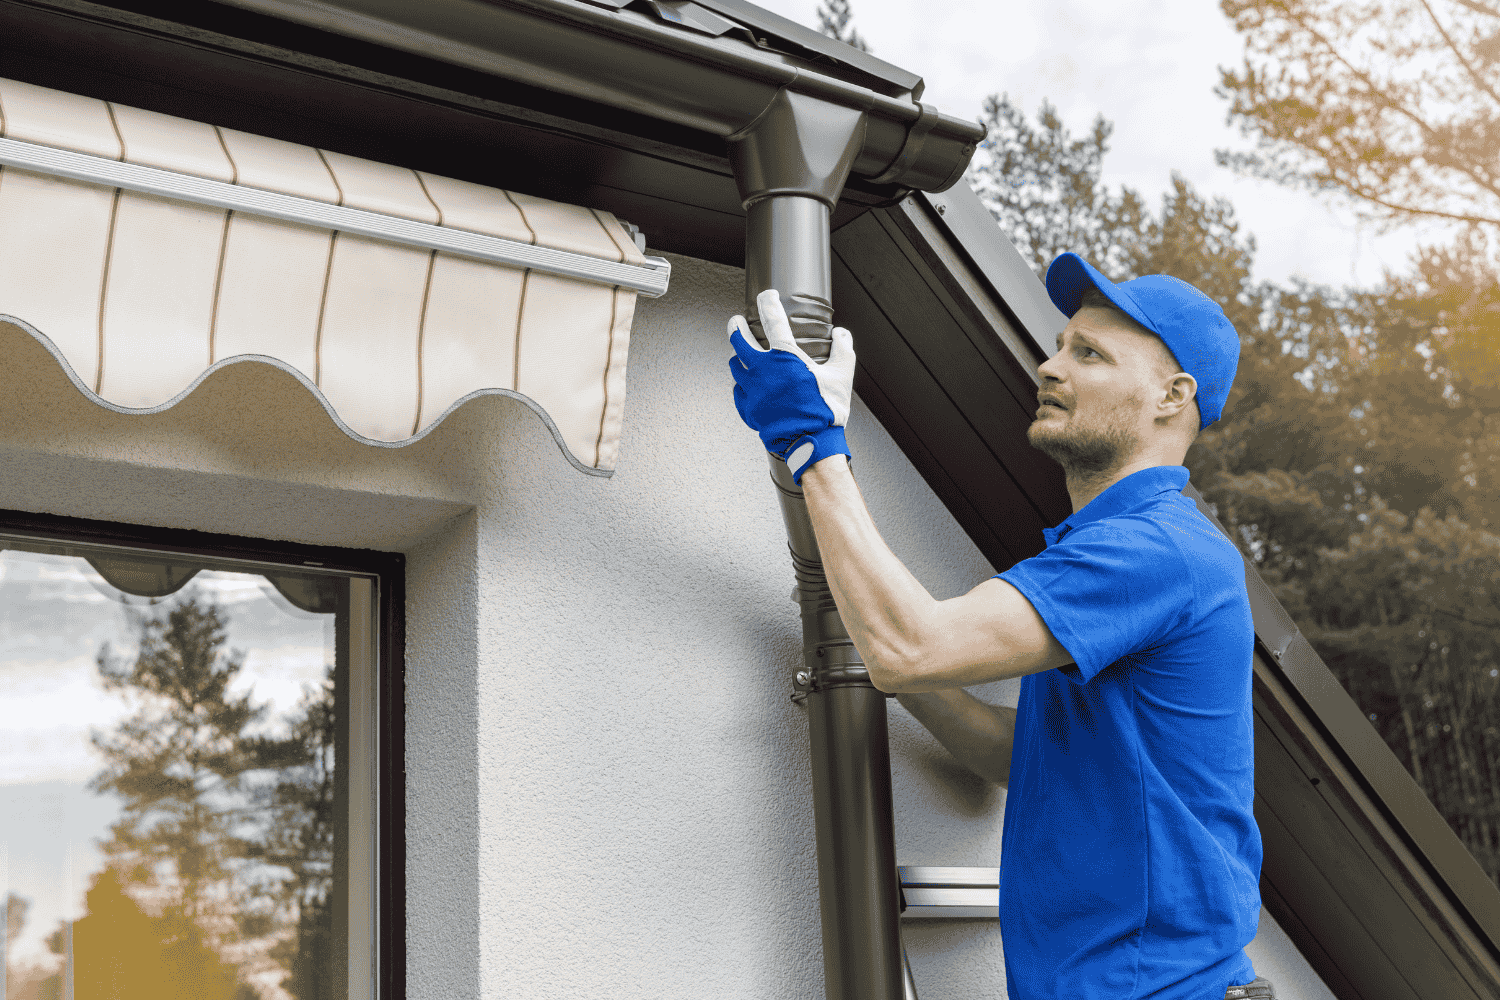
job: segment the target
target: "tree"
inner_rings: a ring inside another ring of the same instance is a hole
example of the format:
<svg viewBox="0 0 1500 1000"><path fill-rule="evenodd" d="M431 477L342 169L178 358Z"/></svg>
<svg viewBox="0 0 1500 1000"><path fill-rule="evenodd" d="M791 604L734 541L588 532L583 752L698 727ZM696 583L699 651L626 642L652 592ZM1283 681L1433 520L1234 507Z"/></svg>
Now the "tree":
<svg viewBox="0 0 1500 1000"><path fill-rule="evenodd" d="M1255 176L1319 191L1342 192L1368 217L1389 224L1423 217L1484 224L1500 223L1500 168L1494 157L1500 138L1500 2L1480 0L1221 0L1221 8L1245 39L1245 60L1239 69L1222 69L1217 93L1230 101L1228 118L1257 140L1258 150L1248 153L1218 152L1219 162Z"/></svg>
<svg viewBox="0 0 1500 1000"><path fill-rule="evenodd" d="M1112 193L1099 182L1113 126L1099 115L1086 136L1074 139L1050 103L1043 100L1035 129L1005 94L987 97L982 120L988 131L968 171L968 181L1024 257L1041 275L1055 255L1071 249L1114 278L1129 274L1139 254L1149 210L1138 194L1127 188Z"/></svg>
<svg viewBox="0 0 1500 1000"><path fill-rule="evenodd" d="M862 51L870 51L866 42L851 25L852 15L850 0L821 0L816 12L818 23L818 30L822 33Z"/></svg>
<svg viewBox="0 0 1500 1000"><path fill-rule="evenodd" d="M1500 172L1494 157L1500 134L1500 4L1486 0L1220 0L1223 9L1246 40L1244 67L1222 72L1219 93L1230 100L1230 117L1260 141L1258 153L1220 155L1220 162L1284 183L1344 193L1367 215L1388 225L1425 217L1466 223L1450 246L1419 250L1409 274L1388 276L1384 289L1356 295L1345 313L1352 350L1359 360L1347 368L1360 413L1399 415L1395 420L1361 421L1362 442L1347 442L1364 451L1378 440L1385 456L1368 486L1408 516L1429 502L1440 516L1451 510L1481 528L1497 522L1494 417L1500 410L1500 282L1491 226L1500 219ZM1433 404L1433 387L1441 390L1442 405Z"/></svg>
<svg viewBox="0 0 1500 1000"><path fill-rule="evenodd" d="M97 667L107 690L129 691L140 698L140 708L108 735L96 734L93 741L109 763L89 786L97 792L113 792L123 800L121 817L112 827L106 850L134 881L155 884L166 896L168 906L207 931L214 942L229 934L224 917L232 908L234 869L250 852L243 784L246 774L262 767L262 742L246 731L264 717L265 707L253 705L251 694L232 695L228 692L243 667L242 654L224 655L226 619L217 605L190 597L169 607L165 614L138 618L139 653L129 663L113 658L107 645L98 656Z"/></svg>
<svg viewBox="0 0 1500 1000"><path fill-rule="evenodd" d="M278 894L283 907L295 915L296 934L280 942L271 954L290 973L281 986L294 996L306 1000L331 996L335 985L332 931L335 779L335 721L332 683L326 682L321 688L308 692L293 723L291 736L282 744L283 767L274 786L258 797L271 819L264 842L254 854L262 860L292 873L282 884Z"/></svg>

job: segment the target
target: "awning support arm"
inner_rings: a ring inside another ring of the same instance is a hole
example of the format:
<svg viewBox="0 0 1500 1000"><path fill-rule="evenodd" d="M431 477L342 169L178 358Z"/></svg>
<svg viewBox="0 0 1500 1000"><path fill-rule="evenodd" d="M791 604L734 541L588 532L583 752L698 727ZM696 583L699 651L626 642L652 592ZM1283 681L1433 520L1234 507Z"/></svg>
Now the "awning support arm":
<svg viewBox="0 0 1500 1000"><path fill-rule="evenodd" d="M0 137L0 165L228 210L375 238L379 240L613 286L629 288L646 297L658 297L668 289L671 266L664 258L647 256L645 266L608 260L446 226L441 226L107 158Z"/></svg>

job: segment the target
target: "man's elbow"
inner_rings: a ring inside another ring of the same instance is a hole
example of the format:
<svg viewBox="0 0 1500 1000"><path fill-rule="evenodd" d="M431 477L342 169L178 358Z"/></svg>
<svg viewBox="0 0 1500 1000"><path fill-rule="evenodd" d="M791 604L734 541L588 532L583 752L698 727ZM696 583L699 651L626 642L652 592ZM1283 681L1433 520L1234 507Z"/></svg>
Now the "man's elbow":
<svg viewBox="0 0 1500 1000"><path fill-rule="evenodd" d="M923 689L912 685L920 683L922 657L915 652L894 646L885 646L865 652L864 662L872 683L880 691L887 694L907 693Z"/></svg>
<svg viewBox="0 0 1500 1000"><path fill-rule="evenodd" d="M876 689L886 694L906 693L903 685L904 677L900 669L884 657L876 655L866 655L864 664L873 685Z"/></svg>

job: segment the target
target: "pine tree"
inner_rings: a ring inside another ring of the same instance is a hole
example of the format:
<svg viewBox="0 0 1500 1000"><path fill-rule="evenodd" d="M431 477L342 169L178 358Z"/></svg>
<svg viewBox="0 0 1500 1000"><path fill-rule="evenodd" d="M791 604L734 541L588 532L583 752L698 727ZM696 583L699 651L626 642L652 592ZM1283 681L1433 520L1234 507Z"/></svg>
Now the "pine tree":
<svg viewBox="0 0 1500 1000"><path fill-rule="evenodd" d="M816 12L818 23L818 30L822 33L862 51L870 51L866 42L851 25L852 15L850 0L821 0Z"/></svg>
<svg viewBox="0 0 1500 1000"><path fill-rule="evenodd" d="M976 154L966 178L1012 242L1040 275L1059 252L1075 251L1115 279L1131 272L1150 212L1138 193L1125 187L1112 193L1101 182L1102 164L1114 126L1101 116L1095 119L1087 135L1076 139L1064 125L1051 104L1043 100L1034 128L1023 114L1004 94L987 97L982 121L988 133Z"/></svg>
<svg viewBox="0 0 1500 1000"><path fill-rule="evenodd" d="M215 946L231 936L236 900L234 874L255 846L245 823L255 821L243 782L248 774L263 767L266 741L246 731L264 717L265 707L253 705L251 694L229 693L243 666L242 653L224 653L226 620L219 606L190 597L169 607L164 614L138 618L139 653L129 663L113 658L107 645L96 662L106 689L131 692L141 706L108 734L95 734L93 742L107 760L107 767L90 782L93 791L115 793L122 801L122 812L105 847L112 861L163 914L174 914Z"/></svg>
<svg viewBox="0 0 1500 1000"><path fill-rule="evenodd" d="M334 706L331 679L306 694L285 738L268 737L251 731L266 715L249 693L230 694L243 668L243 654L227 651L227 618L217 605L190 597L136 620L139 652L127 663L101 650L97 666L107 688L130 694L140 702L138 711L93 741L109 762L90 787L122 798L122 814L105 846L113 868L125 874L131 894L150 904L161 931L190 951L199 944L216 950L235 940L280 938L266 956L289 972L281 987L302 1000L327 997L333 957L331 931L334 807Z"/></svg>

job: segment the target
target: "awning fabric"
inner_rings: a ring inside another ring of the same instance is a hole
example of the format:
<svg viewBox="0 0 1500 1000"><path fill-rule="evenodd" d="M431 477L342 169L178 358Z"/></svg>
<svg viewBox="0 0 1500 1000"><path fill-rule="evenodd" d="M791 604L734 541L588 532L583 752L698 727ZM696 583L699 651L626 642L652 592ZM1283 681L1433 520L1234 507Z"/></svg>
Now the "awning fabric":
<svg viewBox="0 0 1500 1000"><path fill-rule="evenodd" d="M620 284L621 265L666 268L666 261L644 256L628 230L610 213L545 200L0 78L0 135L12 150L51 148L145 167L237 187L362 211L361 219L405 229L400 242L16 167L0 167L0 319L14 318L52 351L80 387L103 405L126 412L155 412L171 406L218 366L248 359L277 364L303 379L346 433L373 445L398 446L420 438L458 404L478 394L511 394L537 409L577 468L605 476L615 468L622 423L628 343L637 290ZM405 230L468 239L475 234L568 262L569 273L553 273L411 244ZM575 277L604 261L605 277Z"/></svg>

